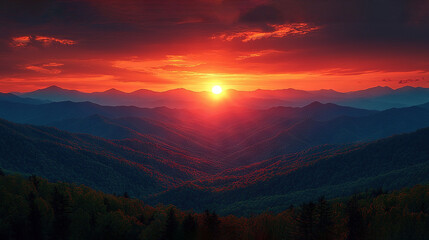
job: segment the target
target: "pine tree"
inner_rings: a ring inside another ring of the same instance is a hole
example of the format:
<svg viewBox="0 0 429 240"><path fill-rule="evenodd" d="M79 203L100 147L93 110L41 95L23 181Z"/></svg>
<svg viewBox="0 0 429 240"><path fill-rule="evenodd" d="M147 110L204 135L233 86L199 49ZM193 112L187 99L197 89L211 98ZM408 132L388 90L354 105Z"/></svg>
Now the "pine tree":
<svg viewBox="0 0 429 240"><path fill-rule="evenodd" d="M144 214L140 214L137 218L140 223L144 225L147 225L147 221L145 215Z"/></svg>
<svg viewBox="0 0 429 240"><path fill-rule="evenodd" d="M53 230L52 239L58 240L65 239L67 238L68 234L69 226L71 221L69 217L70 209L69 211L70 205L69 200L66 195L60 192L57 186L56 188L55 186L52 198L52 207L54 211L54 215Z"/></svg>
<svg viewBox="0 0 429 240"><path fill-rule="evenodd" d="M177 231L178 223L175 212L174 208L170 208L168 212L167 217L165 228L163 236L163 239L167 240L171 240L175 238Z"/></svg>
<svg viewBox="0 0 429 240"><path fill-rule="evenodd" d="M206 239L217 239L219 234L219 230L220 222L217 215L214 211L211 213L207 210L206 210L203 215L204 226L207 232L206 235Z"/></svg>
<svg viewBox="0 0 429 240"><path fill-rule="evenodd" d="M333 238L333 225L332 214L332 210L329 204L325 198L324 196L323 196L319 198L317 207L318 213L318 220L316 230L317 228L317 239L324 240L329 240Z"/></svg>
<svg viewBox="0 0 429 240"><path fill-rule="evenodd" d="M296 238L299 240L312 240L316 239L315 230L315 221L316 223L315 210L316 208L314 203L312 202L306 204L301 205L301 210L297 218L298 230L296 234Z"/></svg>
<svg viewBox="0 0 429 240"><path fill-rule="evenodd" d="M113 211L113 209L108 198L104 197L103 200L103 202L106 208L106 211L109 212Z"/></svg>
<svg viewBox="0 0 429 240"><path fill-rule="evenodd" d="M40 180L36 175L32 175L28 178L33 185L37 191L39 191L40 185Z"/></svg>
<svg viewBox="0 0 429 240"><path fill-rule="evenodd" d="M196 235L197 225L197 223L193 216L190 214L188 214L185 218L182 224L183 231L184 233L184 239L195 239Z"/></svg>
<svg viewBox="0 0 429 240"><path fill-rule="evenodd" d="M347 229L348 231L347 240L359 240L364 239L366 227L365 225L363 216L361 211L359 207L358 201L356 196L354 196L348 201L347 206L347 217L348 215Z"/></svg>
<svg viewBox="0 0 429 240"><path fill-rule="evenodd" d="M37 240L43 239L43 234L41 220L41 213L35 201L36 199L36 195L32 192L31 191L28 197L28 198L30 210L30 213L28 217L29 223L30 225L29 232L32 239Z"/></svg>

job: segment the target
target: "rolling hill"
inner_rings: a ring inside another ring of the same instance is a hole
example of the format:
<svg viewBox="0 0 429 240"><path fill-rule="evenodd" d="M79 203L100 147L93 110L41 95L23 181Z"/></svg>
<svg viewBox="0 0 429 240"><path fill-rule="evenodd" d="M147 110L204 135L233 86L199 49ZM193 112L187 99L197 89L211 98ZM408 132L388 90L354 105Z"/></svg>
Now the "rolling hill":
<svg viewBox="0 0 429 240"><path fill-rule="evenodd" d="M50 127L38 127L27 125L15 124L1 119L0 126L0 166L5 169L26 174L35 174L53 180L58 180L83 184L108 192L122 192L127 191L132 195L141 197L184 182L199 176L203 176L207 174L203 169L214 170L218 167L206 160L191 157L159 143L154 139L147 137L145 141L139 140L132 140L112 141L85 134L75 134L58 130Z"/></svg>
<svg viewBox="0 0 429 240"><path fill-rule="evenodd" d="M109 140L84 134L77 134L61 131L54 128L17 124L2 120L0 126L0 167L9 171L39 175L52 180L58 180L83 184L108 192L128 192L133 196L144 198L148 203L155 204L159 202L176 205L180 208L202 210L206 208L214 209L224 214L230 213L241 214L260 211L271 208L276 211L284 209L292 203L298 203L318 195L333 197L349 195L356 191L362 191L368 188L382 187L386 189L393 189L429 182L429 149L426 145L429 141L429 129L423 129L413 133L400 135L368 143L349 145L323 145L292 154L281 155L249 165L232 168L205 159L193 157L165 146L148 136L145 141L135 139Z"/></svg>
<svg viewBox="0 0 429 240"><path fill-rule="evenodd" d="M248 214L268 210L278 211L286 208L293 204L308 201L317 196L324 195L328 197L346 196L370 188L396 189L421 183L429 183L429 127L412 133L399 135L365 144L345 147L343 151L336 152L328 151L313 160L300 156L299 160L308 163L290 171L281 170L277 172L268 171L266 166L255 171L267 172L271 177L265 177L246 186L222 191L212 191L208 188L201 189L194 185L184 185L149 197L147 201L151 203L160 202L173 204L185 209L193 208L199 210L206 208L215 209L223 214ZM278 163L291 166L290 161L295 156L290 154L289 158L280 158ZM233 170L232 176L238 176ZM238 180L242 182L246 180Z"/></svg>

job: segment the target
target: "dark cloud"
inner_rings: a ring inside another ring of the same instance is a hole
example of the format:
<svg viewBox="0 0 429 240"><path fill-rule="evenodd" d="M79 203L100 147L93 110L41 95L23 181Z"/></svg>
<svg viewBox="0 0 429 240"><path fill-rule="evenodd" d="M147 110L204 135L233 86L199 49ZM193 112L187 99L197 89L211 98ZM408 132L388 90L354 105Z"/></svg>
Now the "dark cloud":
<svg viewBox="0 0 429 240"><path fill-rule="evenodd" d="M321 24L332 23L357 22L386 23L401 23L408 22L416 17L415 13L419 12L422 8L427 8L427 0L350 0L346 1L340 0L327 0L323 1L317 0L273 0L273 5L283 12L286 21L308 21ZM419 13L418 19L425 19L424 13Z"/></svg>
<svg viewBox="0 0 429 240"><path fill-rule="evenodd" d="M425 81L425 79L423 76L422 78L410 79L403 79L398 81L399 84L407 84L414 83L422 81Z"/></svg>
<svg viewBox="0 0 429 240"><path fill-rule="evenodd" d="M284 20L283 16L281 11L275 7L271 5L260 5L241 15L239 19L239 21L246 23L265 23L278 24L283 22Z"/></svg>
<svg viewBox="0 0 429 240"><path fill-rule="evenodd" d="M36 1L28 0L2 0L0 11L0 19L4 21L12 21L15 23L31 26L35 26L43 24L64 24L69 25L94 23L103 19L99 11L87 1L69 0L40 0Z"/></svg>

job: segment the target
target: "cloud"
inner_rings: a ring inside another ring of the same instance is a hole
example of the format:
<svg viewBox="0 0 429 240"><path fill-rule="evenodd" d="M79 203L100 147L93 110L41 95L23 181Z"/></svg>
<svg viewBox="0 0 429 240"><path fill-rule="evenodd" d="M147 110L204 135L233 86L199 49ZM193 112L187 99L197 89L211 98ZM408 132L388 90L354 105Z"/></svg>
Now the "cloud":
<svg viewBox="0 0 429 240"><path fill-rule="evenodd" d="M253 30L247 31L242 31L228 34L222 34L214 37L214 39L219 38L227 41L231 41L235 39L239 39L244 42L248 42L265 38L282 38L288 36L293 36L304 35L316 30L320 29L320 27L310 25L306 23L293 23L289 24L276 25L272 24L268 25L272 28L272 31Z"/></svg>
<svg viewBox="0 0 429 240"><path fill-rule="evenodd" d="M405 84L414 83L418 82L423 81L425 80L423 76L422 78L410 79L403 79L398 81L399 84Z"/></svg>
<svg viewBox="0 0 429 240"><path fill-rule="evenodd" d="M33 45L38 45L49 46L54 44L59 45L73 45L77 44L77 42L73 40L68 39L64 39L52 37L44 36L21 36L19 37L13 37L12 39L11 46L14 47L25 47Z"/></svg>
<svg viewBox="0 0 429 240"><path fill-rule="evenodd" d="M63 71L57 68L60 67L64 65L65 64L57 63L52 62L54 63L49 63L37 65L29 65L24 68L26 69L38 72L44 74L48 74L52 75L59 74Z"/></svg>
<svg viewBox="0 0 429 240"><path fill-rule="evenodd" d="M71 40L67 39L63 39L51 37L41 36L36 36L35 39L35 41L38 41L42 43L43 45L48 46L52 44L56 44L68 45L72 45L76 44L76 41Z"/></svg>
<svg viewBox="0 0 429 240"><path fill-rule="evenodd" d="M24 47L29 45L30 44L30 40L31 40L30 36L23 36L21 37L16 37L12 39L12 46L17 47Z"/></svg>
<svg viewBox="0 0 429 240"><path fill-rule="evenodd" d="M236 56L236 60L240 60L239 61L251 58L259 57L264 56L270 54L278 53L282 53L281 51L275 50L264 50L256 52L245 54L247 55L241 55L237 57Z"/></svg>
<svg viewBox="0 0 429 240"><path fill-rule="evenodd" d="M275 7L271 5L260 5L244 13L239 17L239 21L241 22L248 23L262 23L279 24L283 22L284 20L283 16L281 11Z"/></svg>
<svg viewBox="0 0 429 240"><path fill-rule="evenodd" d="M105 85L101 79L108 79L109 83L125 86L131 89L139 84L147 84L146 88L161 88L165 86L198 88L201 84L219 79L259 88L272 88L293 83L291 79L302 79L297 74L327 77L334 79L330 82L317 82L318 86L329 88L355 86L357 79L370 85L372 80L393 79L388 85L399 85L398 81L419 78L423 75L411 72L429 72L429 1L423 0L347 0L251 0L247 1L235 0L47 0L40 1L22 0L4 0L0 5L0 80L16 78L39 81L67 81L83 88L93 86L90 79L98 79L97 88ZM418 81L409 84L424 85L428 82ZM65 64L56 66L55 62Z"/></svg>

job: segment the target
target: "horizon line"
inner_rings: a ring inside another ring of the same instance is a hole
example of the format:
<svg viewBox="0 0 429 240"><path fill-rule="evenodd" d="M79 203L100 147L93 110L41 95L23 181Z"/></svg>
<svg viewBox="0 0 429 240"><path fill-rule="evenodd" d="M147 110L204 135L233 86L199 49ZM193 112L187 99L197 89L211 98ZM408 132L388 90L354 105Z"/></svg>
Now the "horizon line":
<svg viewBox="0 0 429 240"><path fill-rule="evenodd" d="M209 93L211 92L206 90L200 91L196 91L184 88L175 88L167 90L162 91L158 91L145 88L138 89L128 92L120 90L116 88L110 88L103 91L84 91L80 90L61 87L57 85L50 85L45 87L39 88L32 91L22 92L13 91L11 92L3 92L5 93L18 94L22 94L29 93L41 90L44 90L52 88L64 90L69 91L74 91L82 93L90 94L95 93L105 93L110 91L114 91L122 93L129 94L135 93L139 91L147 91L155 93L163 93L180 90L183 90L195 93ZM332 89L328 89L324 88L312 90L306 90L294 88L265 89L259 88L252 90L239 90L231 88L224 89L224 91L250 92L263 91L278 91L291 90L307 92L326 91L333 91L339 93L348 93L368 90L378 88L387 88L392 90L396 90L404 88L426 88L424 87L416 87L408 85L396 88L393 88L389 86L382 86L378 85L376 86L362 89L347 91L339 91Z"/></svg>

